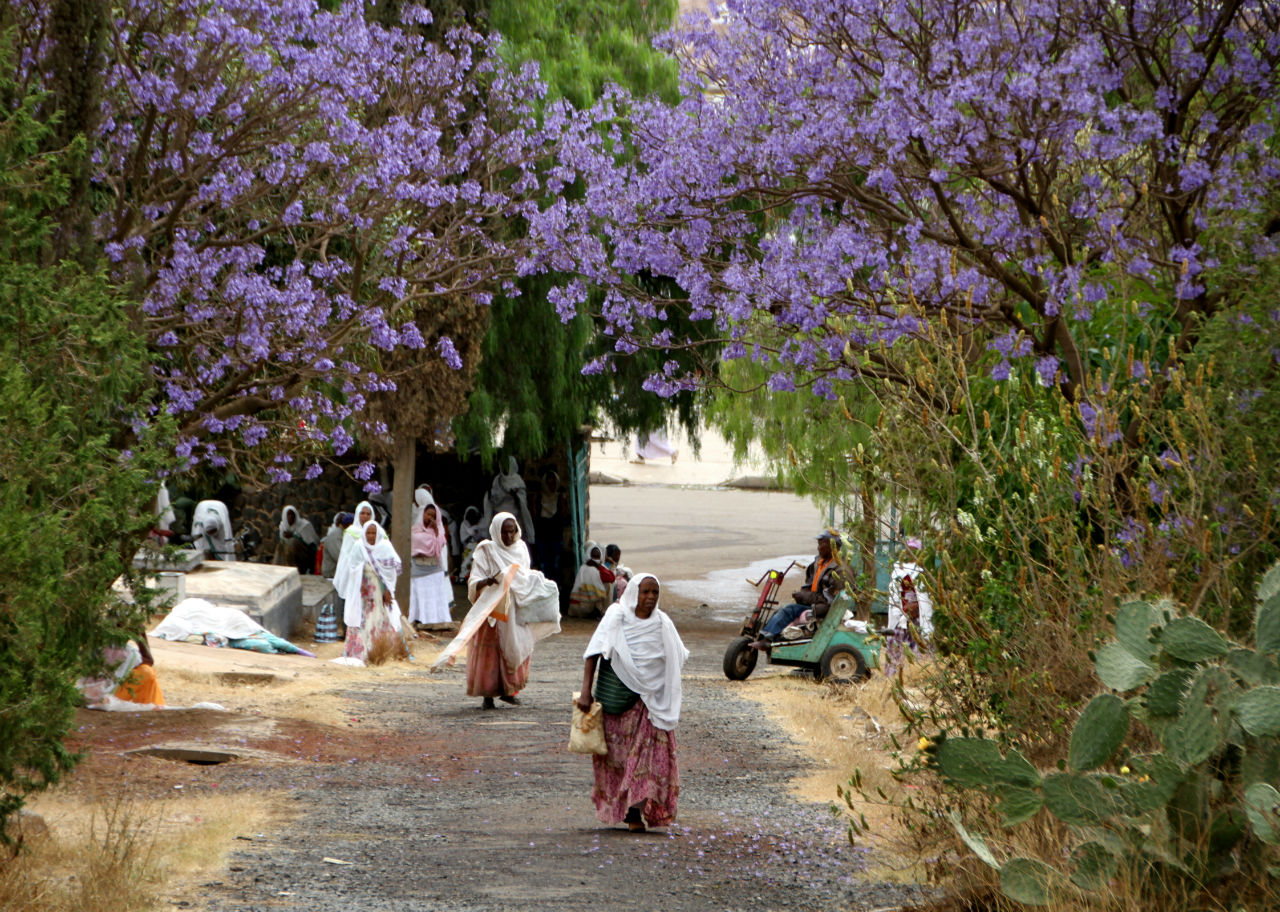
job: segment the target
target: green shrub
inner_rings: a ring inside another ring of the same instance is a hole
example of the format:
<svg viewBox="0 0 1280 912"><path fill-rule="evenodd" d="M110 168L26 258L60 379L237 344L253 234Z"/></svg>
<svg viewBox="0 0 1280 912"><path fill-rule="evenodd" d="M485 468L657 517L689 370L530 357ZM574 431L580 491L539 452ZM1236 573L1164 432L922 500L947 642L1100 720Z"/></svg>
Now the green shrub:
<svg viewBox="0 0 1280 912"><path fill-rule="evenodd" d="M1176 615L1170 603L1128 602L1115 617L1115 639L1096 651L1095 670L1102 683L1115 692L1096 695L1084 708L1072 730L1067 757L1055 772L1041 773L1015 749L1003 754L996 742L981 737L941 738L928 748L930 763L951 787L980 790L995 800L1004 827L1017 827L1045 812L1068 826L1074 840L1068 865L1019 856L1000 863L983 838L967 830L958 813L951 820L964 842L1000 873L1001 890L1010 898L1031 905L1047 905L1065 890L1104 891L1120 881L1152 898L1179 896L1202 905L1217 900L1228 909L1257 896L1280 871L1280 669L1280 564L1276 564L1259 583L1252 648L1232 642L1197 617Z"/></svg>

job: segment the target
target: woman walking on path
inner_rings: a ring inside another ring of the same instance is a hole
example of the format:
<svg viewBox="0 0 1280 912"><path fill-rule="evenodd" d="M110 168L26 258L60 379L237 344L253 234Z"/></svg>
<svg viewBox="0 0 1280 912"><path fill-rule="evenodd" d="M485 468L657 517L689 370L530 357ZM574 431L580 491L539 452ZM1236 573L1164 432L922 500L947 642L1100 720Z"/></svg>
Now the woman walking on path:
<svg viewBox="0 0 1280 912"><path fill-rule="evenodd" d="M674 730L678 722L682 697L681 670L689 654L669 616L659 608L660 583L653 574L636 574L619 601L610 606L595 631L586 650L583 685L577 706L588 713L592 703L592 683L595 678L595 697L602 705L607 754L593 757L594 785L592 796L598 819L609 824L625 822L633 832L670 825L675 819L679 787Z"/></svg>
<svg viewBox="0 0 1280 912"><path fill-rule="evenodd" d="M489 525L490 538L480 543L473 554L467 590L472 606L455 637L436 659L432 670L454 662L457 654L467 646L467 695L483 697L482 709L494 709L494 697L518 706L518 695L527 683L534 642L559 631L559 589L540 572L531 568L529 552L521 537L521 529L512 513L498 513Z"/></svg>
<svg viewBox="0 0 1280 912"><path fill-rule="evenodd" d="M452 599L452 588L447 579L446 534L435 504L431 501L424 504L423 510L411 530L411 590L410 623L429 625L448 624L451 620L449 606ZM422 490L419 495L432 496Z"/></svg>
<svg viewBox="0 0 1280 912"><path fill-rule="evenodd" d="M401 570L401 561L381 526L375 520L369 520L364 526L358 552L361 562L361 567L348 570L345 578L346 590L339 593L345 598L344 621L347 627L345 644L342 659L350 660L347 664L380 664L388 658L409 658L403 634L399 607L394 598L396 580Z"/></svg>

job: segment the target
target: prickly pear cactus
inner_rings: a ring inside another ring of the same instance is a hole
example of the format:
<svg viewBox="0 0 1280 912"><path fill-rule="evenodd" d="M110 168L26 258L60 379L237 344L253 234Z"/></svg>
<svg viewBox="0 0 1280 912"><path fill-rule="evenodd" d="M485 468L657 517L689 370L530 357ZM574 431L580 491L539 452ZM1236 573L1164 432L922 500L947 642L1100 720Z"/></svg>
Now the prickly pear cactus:
<svg viewBox="0 0 1280 912"><path fill-rule="evenodd" d="M1080 839L1065 871L1035 859L1013 858L1001 864L982 836L964 828L958 815L951 821L966 843L987 863L1000 870L1001 888L1009 898L1028 905L1048 905L1066 889L1105 890L1117 875L1136 879L1159 891L1175 876L1199 885L1280 874L1280 616L1280 562L1258 584L1254 647L1232 643L1198 617L1180 616L1169 603L1128 602L1116 612L1116 639L1097 650L1094 667L1103 685L1116 692L1099 694L1084 707L1073 729L1063 771L1043 776L1017 752L1002 753L995 742L982 738L938 738L929 758L945 782L958 789L979 789L996 800L1006 828L1048 813L1070 826ZM1136 754L1125 743L1131 732L1145 727L1165 749L1153 754Z"/></svg>

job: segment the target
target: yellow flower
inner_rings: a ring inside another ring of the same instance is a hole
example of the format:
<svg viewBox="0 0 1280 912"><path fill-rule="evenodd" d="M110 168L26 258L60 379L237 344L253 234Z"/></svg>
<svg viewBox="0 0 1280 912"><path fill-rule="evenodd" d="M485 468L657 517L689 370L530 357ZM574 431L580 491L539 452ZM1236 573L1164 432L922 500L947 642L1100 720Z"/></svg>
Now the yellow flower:
<svg viewBox="0 0 1280 912"><path fill-rule="evenodd" d="M918 741L917 746L918 750L923 751L932 746L932 742L926 737L922 736Z"/></svg>
<svg viewBox="0 0 1280 912"><path fill-rule="evenodd" d="M1122 775L1126 775L1130 773L1130 768L1126 765L1122 765L1119 771Z"/></svg>

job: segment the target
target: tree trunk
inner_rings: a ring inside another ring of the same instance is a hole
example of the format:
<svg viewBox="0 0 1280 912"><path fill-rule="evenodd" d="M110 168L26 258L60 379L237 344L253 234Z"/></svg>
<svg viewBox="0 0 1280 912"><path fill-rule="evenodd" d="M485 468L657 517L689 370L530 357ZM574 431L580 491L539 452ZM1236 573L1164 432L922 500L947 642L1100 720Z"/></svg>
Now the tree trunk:
<svg viewBox="0 0 1280 912"><path fill-rule="evenodd" d="M391 510L391 528L389 532L394 547L402 562L402 571L398 579L395 596L404 614L410 610L411 536L417 443L416 438L410 436L406 439L396 439L393 460L393 482Z"/></svg>

